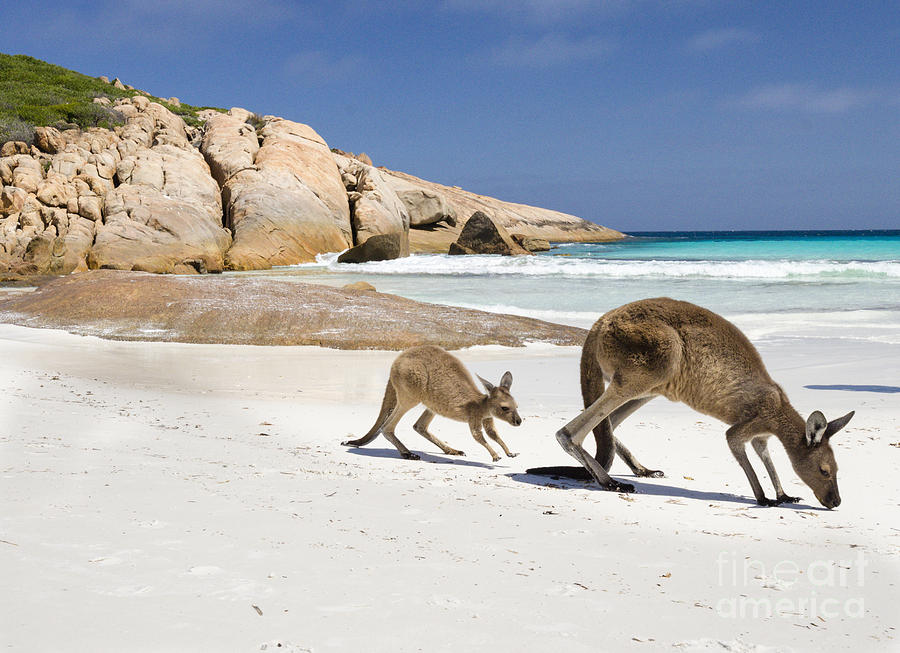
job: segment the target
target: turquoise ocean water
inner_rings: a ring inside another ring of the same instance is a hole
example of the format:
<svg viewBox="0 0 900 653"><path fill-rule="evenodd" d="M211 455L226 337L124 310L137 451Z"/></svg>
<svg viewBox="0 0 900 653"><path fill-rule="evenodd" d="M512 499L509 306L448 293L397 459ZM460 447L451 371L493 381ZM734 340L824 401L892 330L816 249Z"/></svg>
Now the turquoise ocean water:
<svg viewBox="0 0 900 653"><path fill-rule="evenodd" d="M340 285L364 279L380 290L420 300L530 316L587 327L605 310L644 297L667 296L700 304L731 318L752 337L817 336L874 340L900 344L900 231L853 231L681 232L635 233L625 240L611 243L556 244L550 252L528 257L417 255L399 260L355 265L337 264L337 254L324 254L314 263L245 274L262 275L287 282L300 281Z"/></svg>

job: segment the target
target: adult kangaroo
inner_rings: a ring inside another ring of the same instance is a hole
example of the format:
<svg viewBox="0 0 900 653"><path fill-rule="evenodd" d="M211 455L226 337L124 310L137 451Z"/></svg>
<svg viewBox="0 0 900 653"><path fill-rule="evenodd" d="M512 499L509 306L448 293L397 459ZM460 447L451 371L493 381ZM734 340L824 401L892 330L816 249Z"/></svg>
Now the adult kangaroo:
<svg viewBox="0 0 900 653"><path fill-rule="evenodd" d="M482 427L490 438L499 444L508 457L515 457L494 429L493 417L497 417L515 426L521 425L522 420L517 411L517 405L509 390L512 383L512 375L508 370L502 377L499 385L495 386L479 376L488 394L480 392L471 376L459 359L437 346L428 345L410 348L399 355L392 365L380 412L372 428L362 438L343 442L344 446L362 447L372 441L381 433L397 448L403 458L417 460L419 456L409 451L393 434L397 424L405 413L421 402L427 408L414 425L414 430L450 455L465 455L463 451L451 448L427 430L436 414L467 423L474 439L486 449L494 462L501 459L485 440Z"/></svg>
<svg viewBox="0 0 900 653"><path fill-rule="evenodd" d="M813 491L820 504L830 509L840 505L836 463L829 439L849 422L854 412L828 422L820 411L813 412L805 422L791 405L783 389L771 379L757 350L739 329L721 316L693 304L664 297L633 302L607 312L594 324L584 344L581 362L582 393L586 409L556 433L556 439L590 474L604 489L631 492L635 487L612 479L607 473L617 452L638 475L662 475L641 465L613 435L613 428L656 395L678 401L728 424L726 438L731 451L748 478L758 505L772 506L800 500L784 493L766 444L772 434L782 443L796 473ZM776 490L776 499L767 499L744 448L749 441L760 457ZM581 446L591 429L597 443L597 457L591 457ZM530 473L568 475L569 467L528 469Z"/></svg>

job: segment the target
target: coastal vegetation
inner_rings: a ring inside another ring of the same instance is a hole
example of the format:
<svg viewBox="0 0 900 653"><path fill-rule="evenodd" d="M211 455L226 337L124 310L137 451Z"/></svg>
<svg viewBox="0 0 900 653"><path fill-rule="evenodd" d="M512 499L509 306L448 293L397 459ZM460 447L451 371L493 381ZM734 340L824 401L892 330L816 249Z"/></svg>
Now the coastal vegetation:
<svg viewBox="0 0 900 653"><path fill-rule="evenodd" d="M212 107L198 107L179 102L173 103L168 99L155 97L137 89L121 88L98 77L92 77L25 55L12 55L0 53L0 145L8 141L23 141L30 144L34 136L34 128L38 126L76 126L84 129L92 127L112 128L125 122L125 117L113 107L116 99L144 95L153 101L161 104L193 127L201 124L197 112ZM94 98L108 98L110 105L95 103Z"/></svg>

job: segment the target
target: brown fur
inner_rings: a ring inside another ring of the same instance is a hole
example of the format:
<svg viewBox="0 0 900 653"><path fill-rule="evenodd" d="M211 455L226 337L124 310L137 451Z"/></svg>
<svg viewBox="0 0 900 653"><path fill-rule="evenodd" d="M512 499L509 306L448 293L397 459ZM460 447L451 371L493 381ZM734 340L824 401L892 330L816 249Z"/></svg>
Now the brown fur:
<svg viewBox="0 0 900 653"><path fill-rule="evenodd" d="M718 315L699 306L667 298L640 300L609 311L594 324L583 348L581 378L586 409L556 434L559 442L604 488L631 491L634 487L611 479L607 472L616 452L640 475L658 475L639 464L611 433L618 423L656 395L680 402L731 425L726 434L731 451L745 472L758 502L767 506L797 500L783 492L765 443L772 434L782 443L797 474L809 486L823 505L830 508L841 503L836 479L837 467L828 439L848 422L853 412L828 424L817 410L805 423L790 403L784 391L770 377L756 349L738 328ZM776 500L767 499L746 454L745 446L750 441L764 463L777 492ZM591 458L580 444L593 428L598 447L597 455Z"/></svg>
<svg viewBox="0 0 900 653"><path fill-rule="evenodd" d="M393 434L397 424L405 413L420 403L427 407L413 427L416 431L450 455L466 455L461 451L451 448L429 432L427 428L436 414L468 424L475 440L486 448L495 463L500 458L485 440L482 429L511 457L518 454L511 453L494 428L493 416L517 426L523 422L517 411L517 405L509 391L513 376L507 371L497 387L481 378L488 393L484 394L477 387L472 377L460 361L440 347L430 345L411 348L400 354L392 365L379 416L367 434L356 440L342 442L346 446L363 446L376 438L380 432L395 446L404 458L419 459L417 455L410 452Z"/></svg>

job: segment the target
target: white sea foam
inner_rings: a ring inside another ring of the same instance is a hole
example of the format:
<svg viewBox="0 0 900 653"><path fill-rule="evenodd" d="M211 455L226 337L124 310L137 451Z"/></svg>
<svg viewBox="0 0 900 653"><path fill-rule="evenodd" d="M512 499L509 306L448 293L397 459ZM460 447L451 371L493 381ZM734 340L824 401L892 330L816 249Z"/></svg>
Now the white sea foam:
<svg viewBox="0 0 900 653"><path fill-rule="evenodd" d="M725 314L727 318L739 326L746 335L755 341L778 339L787 337L834 338L890 344L900 344L900 314L896 311L856 310L858 311L757 313ZM466 308L529 317L555 323L588 328L596 321L602 311L574 311L533 309L513 305L464 303L460 305Z"/></svg>
<svg viewBox="0 0 900 653"><path fill-rule="evenodd" d="M589 328L599 316L598 311L580 311L546 310L503 304L488 304L458 303L461 307L497 313L528 317L556 323Z"/></svg>
<svg viewBox="0 0 900 653"><path fill-rule="evenodd" d="M557 256L533 256L527 257L416 255L396 260L353 264L337 263L337 253L318 255L316 262L292 267L299 269L391 275L501 276L506 275L545 277L652 278L699 278L764 280L800 280L807 279L836 281L869 279L900 280L900 261L832 261L752 260L730 261L618 260Z"/></svg>

